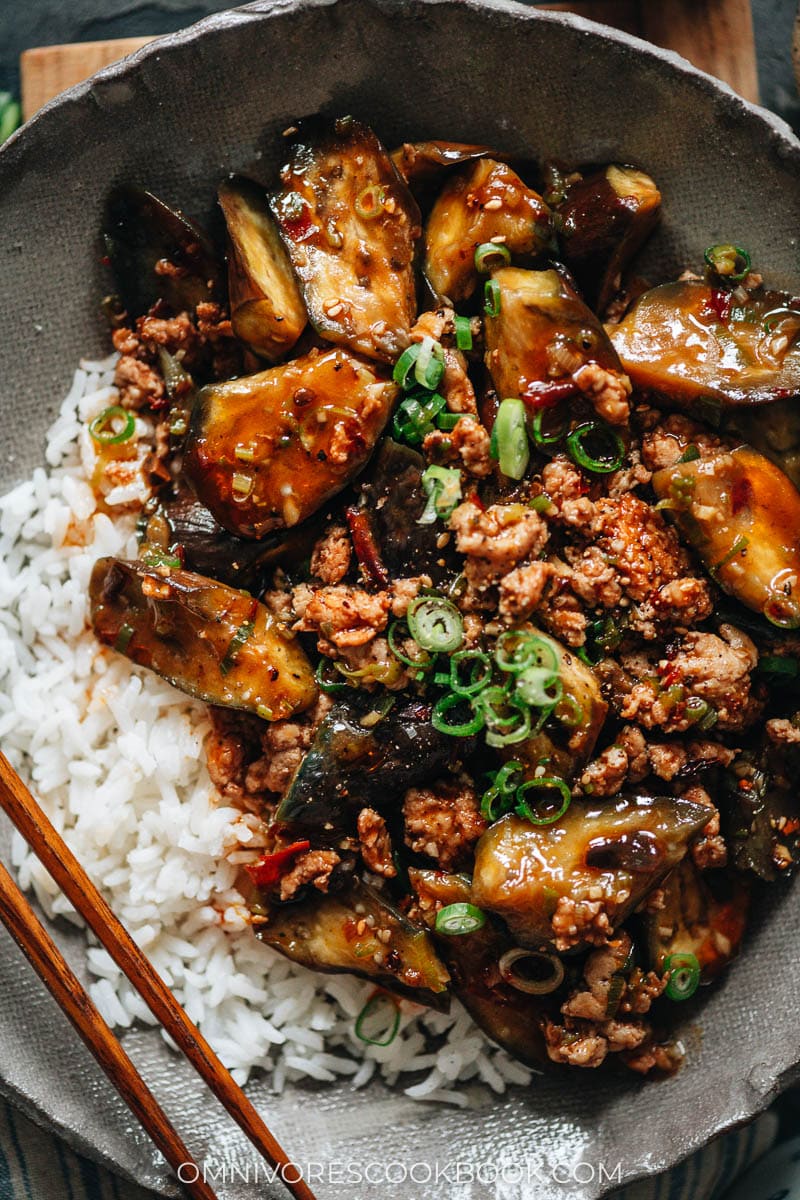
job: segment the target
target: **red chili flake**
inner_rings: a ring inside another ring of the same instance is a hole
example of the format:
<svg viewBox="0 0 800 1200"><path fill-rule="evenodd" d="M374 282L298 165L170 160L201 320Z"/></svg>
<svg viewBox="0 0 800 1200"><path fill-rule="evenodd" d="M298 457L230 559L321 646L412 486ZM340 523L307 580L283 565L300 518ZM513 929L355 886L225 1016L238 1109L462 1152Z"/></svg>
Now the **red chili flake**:
<svg viewBox="0 0 800 1200"><path fill-rule="evenodd" d="M669 687L680 683L682 678L682 674L679 668L675 664L667 662L664 666L659 665L656 669L657 673L661 679L664 686Z"/></svg>
<svg viewBox="0 0 800 1200"><path fill-rule="evenodd" d="M345 510L345 515L350 531L351 537L363 576L367 584L377 589L386 588L389 582L389 574L382 560L379 548L369 514L366 510L351 506Z"/></svg>
<svg viewBox="0 0 800 1200"><path fill-rule="evenodd" d="M306 840L296 842L271 854L265 855L255 863L246 865L247 870L256 885L263 888L268 888L273 886L277 883L288 868L292 859L298 854L310 848L310 842Z"/></svg>
<svg viewBox="0 0 800 1200"><path fill-rule="evenodd" d="M560 400L569 398L578 394L579 390L573 381L569 380L535 383L531 383L522 398L525 404L532 410L536 410L555 406Z"/></svg>
<svg viewBox="0 0 800 1200"><path fill-rule="evenodd" d="M303 210L295 217L281 216L281 226L286 235L293 241L300 241L306 238L311 230L312 224L310 213L308 206L304 203Z"/></svg>
<svg viewBox="0 0 800 1200"><path fill-rule="evenodd" d="M747 477L742 477L735 481L731 490L731 500L732 514L735 515L741 511L744 507L751 504L753 497L753 489L752 484Z"/></svg>
<svg viewBox="0 0 800 1200"><path fill-rule="evenodd" d="M714 317L722 323L726 323L729 320L732 300L729 292L719 289L712 289L709 297L702 305L701 315Z"/></svg>
<svg viewBox="0 0 800 1200"><path fill-rule="evenodd" d="M740 780L738 785L739 789L744 791L748 791L752 790L753 786L752 782L745 779Z"/></svg>

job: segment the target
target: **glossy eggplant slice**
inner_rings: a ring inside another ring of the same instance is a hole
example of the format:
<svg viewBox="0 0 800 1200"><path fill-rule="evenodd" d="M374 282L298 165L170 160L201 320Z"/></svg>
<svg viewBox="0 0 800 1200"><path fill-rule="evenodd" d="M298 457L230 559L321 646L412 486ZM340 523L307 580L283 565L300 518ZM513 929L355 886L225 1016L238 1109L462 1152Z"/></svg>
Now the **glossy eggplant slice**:
<svg viewBox="0 0 800 1200"><path fill-rule="evenodd" d="M571 782L590 759L608 712L608 705L602 695L599 681L591 668L557 641L539 630L528 630L552 647L557 657L563 693L553 712L552 717L540 731L525 741L507 747L506 758L521 760L526 767L526 778L532 778L537 769L544 765L548 774Z"/></svg>
<svg viewBox="0 0 800 1200"><path fill-rule="evenodd" d="M312 668L298 642L252 596L188 571L105 558L96 561L90 581L91 622L98 640L125 654L132 662L151 669L182 690L211 704L251 711L268 720L280 720L308 707L318 695Z"/></svg>
<svg viewBox="0 0 800 1200"><path fill-rule="evenodd" d="M253 181L233 176L220 186L217 196L225 218L229 237L228 278L231 319L234 333L256 353L274 363L285 356L296 343L307 323L307 315L288 255L268 207L266 195Z"/></svg>
<svg viewBox="0 0 800 1200"><path fill-rule="evenodd" d="M741 877L718 872L710 874L700 872L687 857L668 877L662 885L664 901L663 908L649 914L646 919L650 966L659 974L663 973L666 956L678 953L691 953L696 957L701 968L701 983L709 983L718 976L738 953L747 922L750 898L750 887Z"/></svg>
<svg viewBox="0 0 800 1200"><path fill-rule="evenodd" d="M408 333L417 313L413 264L415 243L420 233L420 210L374 131L349 116L329 124L318 120L303 123L292 144L289 160L281 170L281 186L272 195L269 202L299 281L311 323L323 338L380 361L393 361L408 344Z"/></svg>
<svg viewBox="0 0 800 1200"><path fill-rule="evenodd" d="M486 1035L518 1059L538 1069L544 1069L549 1063L540 1022L548 1007L543 998L517 990L503 980L498 967L500 957L515 945L498 923L489 918L482 928L472 933L450 936L433 934L436 950L451 974L451 989ZM408 875L420 902L421 915L430 929L434 930L437 904L472 903L470 880L462 876L411 868Z"/></svg>
<svg viewBox="0 0 800 1200"><path fill-rule="evenodd" d="M620 287L624 269L656 226L660 215L661 197L658 187L650 176L630 166L613 164L587 176L570 186L564 200L558 207L564 261L573 273L588 304L601 314Z"/></svg>
<svg viewBox="0 0 800 1200"><path fill-rule="evenodd" d="M427 929L411 922L372 887L354 876L345 889L295 903L270 906L268 922L258 928L258 938L293 961L315 970L356 974L420 1003L446 1012L449 1006L449 973L437 955Z"/></svg>
<svg viewBox="0 0 800 1200"><path fill-rule="evenodd" d="M476 906L501 916L521 945L535 946L556 937L552 920L560 902L575 902L578 931L569 944L580 943L582 934L590 941L594 929L588 917L581 927L581 904L590 908L593 898L600 903L600 913L608 917L607 933L619 926L645 896L683 858L690 838L708 822L709 808L685 799L633 795L618 797L600 806L574 800L561 820L551 825L536 825L510 814L491 826L477 844L473 881L473 896Z"/></svg>
<svg viewBox="0 0 800 1200"><path fill-rule="evenodd" d="M413 190L423 186L438 178L442 172L471 161L487 157L497 158L497 153L487 146L435 140L414 143L406 143L391 152L392 163Z"/></svg>
<svg viewBox="0 0 800 1200"><path fill-rule="evenodd" d="M456 303L465 300L475 291L480 277L473 260L477 246L503 237L505 247L512 256L531 260L552 246L551 214L541 197L526 186L517 174L506 164L490 158L483 158L450 177L431 211L425 228L424 273L435 296Z"/></svg>
<svg viewBox="0 0 800 1200"><path fill-rule="evenodd" d="M112 191L107 202L103 226L103 237L117 291L130 318L144 315L159 299L171 312L193 311L198 303L218 299L222 289L221 266L211 242L203 231L181 213L170 208L150 192L135 187L119 186Z"/></svg>
<svg viewBox="0 0 800 1200"><path fill-rule="evenodd" d="M744 305L733 304L730 293L716 290L703 281L691 280L657 286L640 297L620 324L609 327L611 339L635 387L650 390L681 407L695 408L699 416L732 405L762 404L800 394L800 312L794 299L773 293L751 295Z"/></svg>
<svg viewBox="0 0 800 1200"><path fill-rule="evenodd" d="M746 445L730 451L725 450L687 463L681 462L656 472L651 482L654 490L683 535L697 551L712 577L740 602L761 613L779 627L800 626L800 493L774 463Z"/></svg>
<svg viewBox="0 0 800 1200"><path fill-rule="evenodd" d="M273 530L298 525L344 487L366 463L389 414L397 389L378 375L375 365L340 348L314 352L258 374L207 386L198 395L185 448L184 469L198 496L220 524L237 536L256 539Z"/></svg>
<svg viewBox="0 0 800 1200"><path fill-rule="evenodd" d="M600 415L613 424L624 423L627 418L630 383L601 323L556 270L531 271L508 267L494 273L493 278L499 289L499 312L485 320L486 362L499 397L518 397L536 407L563 396L585 394Z"/></svg>
<svg viewBox="0 0 800 1200"><path fill-rule="evenodd" d="M470 739L455 739L434 729L430 720L431 708L423 701L402 696L373 696L356 689L336 701L317 730L314 741L299 766L276 813L276 821L298 831L350 830L361 807L370 806L382 811L394 803L409 788L437 777L457 755L464 756L475 743Z"/></svg>
<svg viewBox="0 0 800 1200"><path fill-rule="evenodd" d="M800 808L795 781L800 773L800 751L796 745L782 743L777 745L765 738L765 743L759 748L745 750L738 755L726 777L727 801L721 805L724 834L731 850L733 864L739 871L750 872L769 883L790 876L800 862Z"/></svg>

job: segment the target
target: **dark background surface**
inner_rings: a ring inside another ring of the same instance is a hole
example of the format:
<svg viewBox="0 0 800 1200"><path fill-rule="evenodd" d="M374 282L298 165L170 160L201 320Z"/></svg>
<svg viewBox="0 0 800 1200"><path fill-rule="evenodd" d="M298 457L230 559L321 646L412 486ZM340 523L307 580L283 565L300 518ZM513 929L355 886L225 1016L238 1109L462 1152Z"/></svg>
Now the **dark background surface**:
<svg viewBox="0 0 800 1200"><path fill-rule="evenodd" d="M21 51L34 46L128 36L141 36L167 33L188 25L209 14L233 6L217 0L0 0L0 89L17 93L19 88L18 61ZM793 22L798 0L752 0L756 38L762 103L778 112L800 132L800 105L791 67L790 48Z"/></svg>

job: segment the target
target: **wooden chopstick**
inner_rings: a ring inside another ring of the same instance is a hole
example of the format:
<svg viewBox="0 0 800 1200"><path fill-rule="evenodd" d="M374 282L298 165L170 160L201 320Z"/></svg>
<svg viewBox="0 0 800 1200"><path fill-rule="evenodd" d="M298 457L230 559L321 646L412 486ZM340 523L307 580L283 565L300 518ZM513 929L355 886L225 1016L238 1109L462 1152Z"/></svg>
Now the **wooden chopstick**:
<svg viewBox="0 0 800 1200"><path fill-rule="evenodd" d="M314 1195L254 1107L110 908L74 855L4 755L0 751L0 804L46 869L138 992L149 1008L252 1143L272 1166L296 1200L315 1200Z"/></svg>
<svg viewBox="0 0 800 1200"><path fill-rule="evenodd" d="M195 1181L182 1183L189 1195L200 1200L216 1200L216 1195L207 1184L188 1150L113 1033L97 1009L4 865L0 862L0 918L124 1100L146 1130L155 1144L176 1172L184 1164L195 1168L189 1173Z"/></svg>

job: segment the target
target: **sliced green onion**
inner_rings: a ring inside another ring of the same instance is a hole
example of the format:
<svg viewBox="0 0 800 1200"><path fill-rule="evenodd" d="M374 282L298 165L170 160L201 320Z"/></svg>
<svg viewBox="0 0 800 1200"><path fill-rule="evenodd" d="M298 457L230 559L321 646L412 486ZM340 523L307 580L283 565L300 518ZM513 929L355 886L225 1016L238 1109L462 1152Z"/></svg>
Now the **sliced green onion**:
<svg viewBox="0 0 800 1200"><path fill-rule="evenodd" d="M507 672L518 673L531 667L540 667L557 673L560 666L560 657L554 645L549 641L535 634L518 630L508 630L497 639L495 647L495 661L500 669Z"/></svg>
<svg viewBox="0 0 800 1200"><path fill-rule="evenodd" d="M594 421L581 424L567 436L567 449L574 462L582 468L597 474L609 474L619 469L625 457L625 446L620 436L609 426L603 423ZM585 442L590 438L599 439L607 453L602 459L591 456L585 448Z"/></svg>
<svg viewBox="0 0 800 1200"><path fill-rule="evenodd" d="M579 726L583 723L585 715L583 707L571 693L564 693L558 702L557 709L555 715L560 722L570 728L575 728Z"/></svg>
<svg viewBox="0 0 800 1200"><path fill-rule="evenodd" d="M436 653L449 653L458 649L463 642L464 632L463 619L459 611L450 601L438 596L421 596L413 600L407 611L406 618L410 634L421 648Z"/></svg>
<svg viewBox="0 0 800 1200"><path fill-rule="evenodd" d="M398 633L403 627L403 622L396 620L390 624L387 633L387 642L392 653L399 662L414 669L422 675L433 666L434 660L427 652L417 658L412 658L403 651L397 644ZM413 641L407 627L404 636Z"/></svg>
<svg viewBox="0 0 800 1200"><path fill-rule="evenodd" d="M450 673L446 678L451 690L454 694L467 697L479 692L490 683L492 676L492 664L488 655L482 651L473 649L467 649L454 654L450 660ZM462 671L467 666L469 670L469 674L465 681Z"/></svg>
<svg viewBox="0 0 800 1200"><path fill-rule="evenodd" d="M141 561L149 566L160 567L165 567L173 569L180 569L182 565L180 558L176 555L152 547L145 549L141 555Z"/></svg>
<svg viewBox="0 0 800 1200"><path fill-rule="evenodd" d="M436 418L436 423L439 429L447 432L452 431L461 419L463 414L459 413L443 412Z"/></svg>
<svg viewBox="0 0 800 1200"><path fill-rule="evenodd" d="M386 204L386 196L385 189L379 185L371 185L363 189L356 198L354 206L357 215L363 219L373 219L383 212Z"/></svg>
<svg viewBox="0 0 800 1200"><path fill-rule="evenodd" d="M445 367L444 358L444 351L442 345L431 337L426 335L420 345L419 351L414 366L415 379L420 386L428 390L433 391L437 388L444 374Z"/></svg>
<svg viewBox="0 0 800 1200"><path fill-rule="evenodd" d="M358 1038L369 1045L386 1046L392 1043L397 1035L401 1018L399 1002L396 998L385 992L377 992L370 997L356 1018L354 1032ZM377 1028L373 1029L376 1036L371 1036L373 1023L377 1023ZM381 1018L385 1027L381 1029ZM386 1009L391 1008L391 1015Z"/></svg>
<svg viewBox="0 0 800 1200"><path fill-rule="evenodd" d="M560 442L567 433L569 426L568 419L563 420L557 429L549 433L545 432L543 426L544 417L547 410L539 407L530 419L530 427L531 435L536 445L542 448L548 448Z"/></svg>
<svg viewBox="0 0 800 1200"><path fill-rule="evenodd" d="M746 278L751 268L751 259L749 254L744 250L732 244L716 244L706 249L704 253L704 259L707 265L725 280L734 283L740 283Z"/></svg>
<svg viewBox="0 0 800 1200"><path fill-rule="evenodd" d="M773 625L782 629L794 629L800 627L800 608L798 608L797 602L780 591L776 591L769 596L762 610L764 617Z"/></svg>
<svg viewBox="0 0 800 1200"><path fill-rule="evenodd" d="M412 343L400 356L395 364L393 371L393 381L402 388L406 389L414 386L413 372L421 347L421 343Z"/></svg>
<svg viewBox="0 0 800 1200"><path fill-rule="evenodd" d="M531 715L529 707L516 697L507 693L503 687L486 687L473 700L474 707L481 712L487 729L486 740L488 745L496 748L519 743L527 738L531 731Z"/></svg>
<svg viewBox="0 0 800 1200"><path fill-rule="evenodd" d="M666 996L674 1001L681 1001L689 999L696 992L700 982L700 965L696 956L689 952L682 952L667 956L664 962L664 973L669 972L669 979L665 991Z"/></svg>
<svg viewBox="0 0 800 1200"><path fill-rule="evenodd" d="M254 633L255 626L254 621L250 620L242 623L233 636L229 644L224 657L220 664L220 673L224 676L233 668L236 663L239 654L243 646Z"/></svg>
<svg viewBox="0 0 800 1200"><path fill-rule="evenodd" d="M749 543L749 538L745 536L740 536L735 541L733 545L727 553L716 563L709 568L709 572L715 580L717 572L731 562L739 555L745 553Z"/></svg>
<svg viewBox="0 0 800 1200"><path fill-rule="evenodd" d="M556 705L561 698L563 687L559 676L546 668L530 667L516 675L516 692L528 705L539 708Z"/></svg>
<svg viewBox="0 0 800 1200"><path fill-rule="evenodd" d="M0 145L21 125L21 109L20 105L9 92L0 92Z"/></svg>
<svg viewBox="0 0 800 1200"><path fill-rule="evenodd" d="M464 351L472 350L473 346L473 340L471 328L471 323L468 317L456 315L454 319L454 323L457 349Z"/></svg>
<svg viewBox="0 0 800 1200"><path fill-rule="evenodd" d="M692 696L686 701L685 710L685 716L692 724L703 730L711 729L717 722L719 714L702 697Z"/></svg>
<svg viewBox="0 0 800 1200"><path fill-rule="evenodd" d="M451 693L441 698L435 705L432 711L431 722L434 728L439 732L458 737L469 737L479 732L485 725L483 713L473 707L471 711L471 720L457 724L451 724L446 720L446 716L453 708L469 703L464 697Z"/></svg>
<svg viewBox="0 0 800 1200"><path fill-rule="evenodd" d="M493 317L499 316L501 311L501 294L500 287L496 280L492 279L486 281L484 289L484 310L487 315Z"/></svg>
<svg viewBox="0 0 800 1200"><path fill-rule="evenodd" d="M114 649L122 653L126 652L133 636L135 632L134 627L127 623L123 623L120 628L114 643Z"/></svg>
<svg viewBox="0 0 800 1200"><path fill-rule="evenodd" d="M521 817L536 825L543 826L551 825L562 817L566 812L571 802L571 793L569 787L564 780L556 777L543 776L523 783L517 790L515 812ZM529 792L559 792L561 799L560 807L552 811L541 812L542 798L539 799L536 808L532 808L527 798Z"/></svg>
<svg viewBox="0 0 800 1200"><path fill-rule="evenodd" d="M237 460L247 462L253 462L255 458L255 447L250 443L240 443L235 446L234 455Z"/></svg>
<svg viewBox="0 0 800 1200"><path fill-rule="evenodd" d="M421 525L434 523L437 518L448 519L462 498L460 469L431 465L422 473L421 480L423 491L428 498L426 506L417 523Z"/></svg>
<svg viewBox="0 0 800 1200"><path fill-rule="evenodd" d="M315 671L315 679L319 687L325 694L332 695L341 694L351 690L348 684L341 681L341 679L332 679L324 673L329 668L336 665L326 658L321 658Z"/></svg>
<svg viewBox="0 0 800 1200"><path fill-rule="evenodd" d="M497 457L501 472L510 478L520 480L524 475L530 460L530 450L526 426L524 403L520 399L508 398L502 401L499 407L493 428Z"/></svg>
<svg viewBox="0 0 800 1200"><path fill-rule="evenodd" d="M546 493L541 493L531 499L528 503L530 508L539 513L546 513L553 507L553 503Z"/></svg>
<svg viewBox="0 0 800 1200"><path fill-rule="evenodd" d="M501 957L498 963L498 968L504 981L518 990L532 995L546 995L556 991L565 978L565 970L563 964L557 955L545 952L518 947L506 951ZM531 978L521 974L514 966L522 960L533 961L538 966L544 965L548 973L541 978Z"/></svg>
<svg viewBox="0 0 800 1200"><path fill-rule="evenodd" d="M119 405L114 405L106 409L93 419L89 426L89 433L96 442L102 445L114 445L121 444L130 440L135 432L135 419L131 412ZM123 424L119 427L120 420Z"/></svg>
<svg viewBox="0 0 800 1200"><path fill-rule="evenodd" d="M696 445L690 444L686 449L678 461L681 463L686 463L694 461L700 458L700 451Z"/></svg>
<svg viewBox="0 0 800 1200"><path fill-rule="evenodd" d="M483 911L474 905L464 902L450 904L442 908L436 915L435 924L435 932L450 936L458 936L475 932L484 926L486 922L486 917Z"/></svg>
<svg viewBox="0 0 800 1200"><path fill-rule="evenodd" d="M274 718L274 713L271 708L263 704L258 704L256 711L257 716L263 720L268 721L272 721Z"/></svg>
<svg viewBox="0 0 800 1200"><path fill-rule="evenodd" d="M410 445L420 445L427 434L434 429L434 421L446 406L446 399L438 393L431 394L420 392L406 397L397 408L393 420L393 430L395 438Z"/></svg>
<svg viewBox="0 0 800 1200"><path fill-rule="evenodd" d="M474 264L477 271L482 274L490 274L493 270L511 264L511 253L504 244L488 242L481 244L476 248L474 256Z"/></svg>
<svg viewBox="0 0 800 1200"><path fill-rule="evenodd" d="M513 808L514 800L519 781L518 777L524 769L524 764L517 760L509 760L491 778L490 785L483 795L481 802L481 813L488 821L493 822ZM496 801L501 801L499 808L495 809Z"/></svg>
<svg viewBox="0 0 800 1200"><path fill-rule="evenodd" d="M254 484L253 478L250 474L243 472L234 472L231 479L231 489L235 498L245 499L252 492Z"/></svg>

